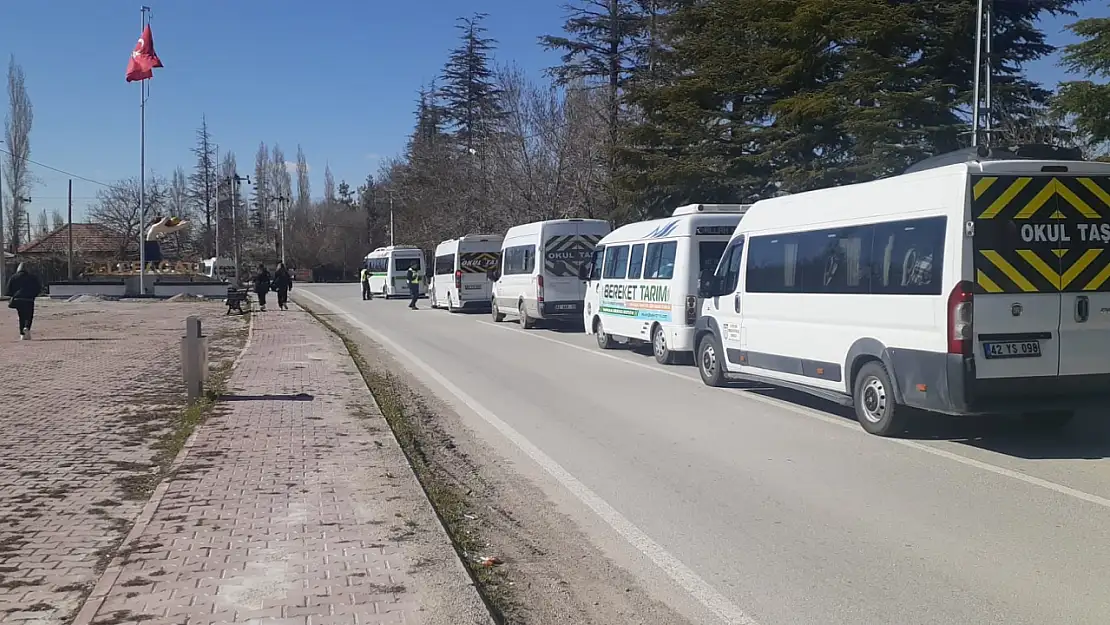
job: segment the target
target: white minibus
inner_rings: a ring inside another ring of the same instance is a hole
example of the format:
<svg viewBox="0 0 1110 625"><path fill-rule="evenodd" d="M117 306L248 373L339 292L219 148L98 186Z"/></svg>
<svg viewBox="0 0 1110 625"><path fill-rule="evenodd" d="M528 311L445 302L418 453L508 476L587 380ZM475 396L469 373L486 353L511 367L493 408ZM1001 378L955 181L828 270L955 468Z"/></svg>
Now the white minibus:
<svg viewBox="0 0 1110 625"><path fill-rule="evenodd" d="M1040 427L1062 427L1078 407L1110 400L1110 167L1110 163L982 152L938 156L909 173L871 182L758 201L745 215L713 275L702 281L703 309L696 326L697 362L704 383L717 386L732 378L755 380L804 391L851 406L863 428L876 435L894 435L906 430L914 413L929 412L957 415L1015 414Z"/></svg>
<svg viewBox="0 0 1110 625"><path fill-rule="evenodd" d="M434 251L433 273L428 292L432 308L444 308L453 313L465 309L490 306L492 283L489 279L489 273L498 267L503 237L500 235L472 234L441 242Z"/></svg>
<svg viewBox="0 0 1110 625"><path fill-rule="evenodd" d="M590 260L597 241L610 232L612 228L606 220L572 218L537 222L513 227L508 230L502 244L500 269L490 275L494 280L491 304L494 321L501 322L507 314L517 316L523 328L532 328L538 320L580 320L582 315L585 285L579 274L581 266Z"/></svg>
<svg viewBox="0 0 1110 625"><path fill-rule="evenodd" d="M694 348L694 327L698 310L697 291L699 278L707 271L712 272L748 206L736 204L695 204L676 208L670 217L625 225L615 230L599 241L590 262L584 267L583 276L587 281L583 319L586 332L595 335L600 348L609 349L619 342L650 343L656 360L663 364L672 364L684 354L688 359Z"/></svg>
<svg viewBox="0 0 1110 625"><path fill-rule="evenodd" d="M417 247L398 245L377 248L365 257L366 267L370 274L369 280L371 292L388 298L397 296L408 297L409 293L407 278L407 270L414 265L421 274L420 296L426 295L425 272L425 256L423 251Z"/></svg>

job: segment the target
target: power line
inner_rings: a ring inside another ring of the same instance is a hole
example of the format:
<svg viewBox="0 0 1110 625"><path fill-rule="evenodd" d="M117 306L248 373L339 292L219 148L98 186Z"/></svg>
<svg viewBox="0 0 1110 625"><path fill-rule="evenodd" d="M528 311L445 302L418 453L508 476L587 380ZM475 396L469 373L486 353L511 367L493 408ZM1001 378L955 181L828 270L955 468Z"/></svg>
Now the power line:
<svg viewBox="0 0 1110 625"><path fill-rule="evenodd" d="M106 188L111 188L116 185L106 183L79 175L48 165L35 161L29 158L19 157L8 151L0 147L0 153L19 158L26 162L70 177L76 179L102 186Z"/></svg>

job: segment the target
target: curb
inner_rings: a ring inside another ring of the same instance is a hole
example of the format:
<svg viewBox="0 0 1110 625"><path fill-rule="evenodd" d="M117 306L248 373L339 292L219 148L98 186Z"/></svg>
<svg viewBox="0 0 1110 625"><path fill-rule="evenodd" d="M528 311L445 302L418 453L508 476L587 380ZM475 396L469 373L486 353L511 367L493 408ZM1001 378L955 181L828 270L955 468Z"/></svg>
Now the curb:
<svg viewBox="0 0 1110 625"><path fill-rule="evenodd" d="M122 548L138 540L151 522L167 491L173 474L184 463L200 432L199 426L188 438L179 452L167 469L166 478L162 479L141 511L132 528L120 544ZM90 625L110 593L123 570L122 558L117 553L109 563L70 625ZM251 314L248 324L248 335L243 347L232 364L231 373L238 368L244 356L251 346L254 331L255 317Z"/></svg>

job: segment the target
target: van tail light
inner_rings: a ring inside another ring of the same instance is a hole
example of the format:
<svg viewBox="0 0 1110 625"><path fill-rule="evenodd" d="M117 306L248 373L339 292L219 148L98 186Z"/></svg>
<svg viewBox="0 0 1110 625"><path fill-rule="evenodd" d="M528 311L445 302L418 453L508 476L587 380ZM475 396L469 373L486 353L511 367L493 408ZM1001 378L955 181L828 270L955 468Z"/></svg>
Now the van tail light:
<svg viewBox="0 0 1110 625"><path fill-rule="evenodd" d="M456 270L454 276L455 286L456 290L461 290L462 286L461 285L462 274L461 270Z"/></svg>
<svg viewBox="0 0 1110 625"><path fill-rule="evenodd" d="M537 298L537 302L544 302L544 284L543 275L536 276Z"/></svg>
<svg viewBox="0 0 1110 625"><path fill-rule="evenodd" d="M973 333L973 284L969 281L961 281L953 289L949 295L947 305L948 337L948 353L968 356L973 355L972 345Z"/></svg>
<svg viewBox="0 0 1110 625"><path fill-rule="evenodd" d="M685 300L685 321L686 325L691 326L696 323L697 303L697 296L687 296Z"/></svg>

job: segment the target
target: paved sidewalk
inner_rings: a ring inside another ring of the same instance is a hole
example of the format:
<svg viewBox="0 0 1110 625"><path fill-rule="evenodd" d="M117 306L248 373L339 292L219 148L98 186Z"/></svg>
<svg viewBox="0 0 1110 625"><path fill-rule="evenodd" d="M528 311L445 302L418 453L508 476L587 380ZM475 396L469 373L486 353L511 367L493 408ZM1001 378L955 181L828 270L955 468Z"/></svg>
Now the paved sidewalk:
<svg viewBox="0 0 1110 625"><path fill-rule="evenodd" d="M234 623L289 625L436 623L463 625L491 622L385 422L341 342L291 302L291 310L256 314L252 341L231 381L232 400L221 403L221 411L198 430L194 444L144 533L127 548L120 575L97 610L93 623L163 625ZM92 616L90 603L75 625L83 625Z"/></svg>
<svg viewBox="0 0 1110 625"><path fill-rule="evenodd" d="M0 302L0 623L57 624L70 619L149 497L157 451L153 445L176 424L185 399L180 378L178 341L187 315L201 315L212 341L213 356L232 358L238 351L233 332L246 333L243 320L222 317L222 305L199 303L131 302L66 303L40 300L34 326L35 341L19 342L15 313Z"/></svg>

